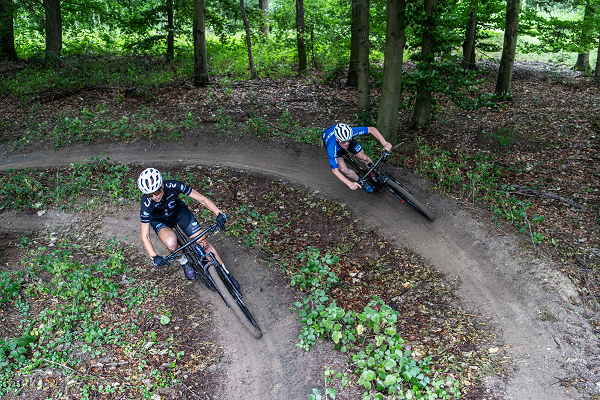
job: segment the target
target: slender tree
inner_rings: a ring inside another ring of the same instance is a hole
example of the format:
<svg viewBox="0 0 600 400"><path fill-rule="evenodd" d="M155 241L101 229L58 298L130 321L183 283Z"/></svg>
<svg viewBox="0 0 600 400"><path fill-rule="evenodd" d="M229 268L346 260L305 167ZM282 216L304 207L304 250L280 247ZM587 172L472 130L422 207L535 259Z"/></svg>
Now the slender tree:
<svg viewBox="0 0 600 400"><path fill-rule="evenodd" d="M474 44L475 40L475 36L477 24L477 7L478 3L477 0L473 0L470 6L469 19L468 24L466 29L465 40L463 47L463 68L474 68L475 66L474 62L475 56Z"/></svg>
<svg viewBox="0 0 600 400"><path fill-rule="evenodd" d="M195 87L203 87L209 85L209 79L207 58L206 37L206 15L205 0L193 0L193 8L194 12L193 29L194 62L194 77L193 81Z"/></svg>
<svg viewBox="0 0 600 400"><path fill-rule="evenodd" d="M424 66L426 75L431 74L432 68L431 64L435 62L434 57L435 39L434 35L435 25L435 15L437 11L437 0L424 0L424 7L426 16L423 22L423 29L421 53L421 60ZM431 112L432 95L429 83L425 81L418 87L416 97L414 110L411 122L412 128L427 126Z"/></svg>
<svg viewBox="0 0 600 400"><path fill-rule="evenodd" d="M45 12L45 19L46 57L47 60L55 57L60 57L62 46L62 22L61 5L60 0L43 0L43 4Z"/></svg>
<svg viewBox="0 0 600 400"><path fill-rule="evenodd" d="M358 34L357 69L357 111L359 114L367 110L370 103L369 70L370 66L369 59L370 48L369 33L369 0L356 0L359 9L358 20Z"/></svg>
<svg viewBox="0 0 600 400"><path fill-rule="evenodd" d="M398 126L398 110L401 94L401 83L403 60L403 50L406 39L404 21L405 18L406 0L387 0L386 9L386 38L384 56L384 68L382 82L382 88L378 111L377 127L387 141L393 144L398 142L397 128Z"/></svg>
<svg viewBox="0 0 600 400"><path fill-rule="evenodd" d="M245 9L244 0L240 0L240 4L241 12L242 17L246 33L246 41L248 54L249 64L251 79L255 79L255 73L254 64L251 45L251 35L248 21Z"/></svg>
<svg viewBox="0 0 600 400"><path fill-rule="evenodd" d="M268 36L269 34L270 29L269 24L269 0L259 0L258 4L259 8L261 11L263 20L262 18L260 29L263 35Z"/></svg>
<svg viewBox="0 0 600 400"><path fill-rule="evenodd" d="M356 4L361 0L352 0L351 11L351 38L350 55L349 68L347 80L345 85L348 87L357 87L358 85L357 67L358 63L358 34L359 8L362 4Z"/></svg>
<svg viewBox="0 0 600 400"><path fill-rule="evenodd" d="M14 41L13 9L12 0L0 0L0 39L1 43L0 52L0 60L7 59L10 61L14 61L18 59L18 56L16 52Z"/></svg>
<svg viewBox="0 0 600 400"><path fill-rule="evenodd" d="M305 39L304 6L304 0L296 0L296 20L297 40L297 44L299 63L299 74L306 74L307 70L307 55Z"/></svg>
<svg viewBox="0 0 600 400"><path fill-rule="evenodd" d="M512 78L516 49L518 35L520 4L520 0L507 0L507 6L505 24L505 30L502 54L496 86L495 93L498 94L510 93L511 89Z"/></svg>
<svg viewBox="0 0 600 400"><path fill-rule="evenodd" d="M597 79L600 79L600 36L599 39L599 44L597 52L597 56L595 68L594 75Z"/></svg>
<svg viewBox="0 0 600 400"><path fill-rule="evenodd" d="M166 0L167 26L168 31L167 34L167 56L166 56L168 60L173 60L174 56L174 19L173 0Z"/></svg>

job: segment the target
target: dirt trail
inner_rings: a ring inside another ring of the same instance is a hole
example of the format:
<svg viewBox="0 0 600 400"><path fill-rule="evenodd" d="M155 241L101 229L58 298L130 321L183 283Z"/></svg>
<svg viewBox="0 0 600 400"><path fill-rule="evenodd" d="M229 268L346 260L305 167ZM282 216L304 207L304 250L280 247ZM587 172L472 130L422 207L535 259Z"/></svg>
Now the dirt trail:
<svg viewBox="0 0 600 400"><path fill-rule="evenodd" d="M57 151L39 151L23 154L10 154L0 161L0 169L63 165L104 154L113 161L134 162L160 167L175 163L187 165L220 165L267 174L305 186L332 200L347 203L354 211L364 226L377 228L386 239L409 248L425 257L437 269L462 282L459 293L464 304L475 312L489 316L507 344L507 356L513 358L518 371L506 383L491 377L487 383L507 399L541 399L586 398L584 394L559 383L580 376L582 370L588 371L597 359L599 341L584 316L587 311L578 305L576 289L547 261L526 259L518 254L518 242L524 238L490 232L488 220L477 221L450 199L429 194L416 188L426 186L418 178L399 169L389 169L412 189L415 195L436 212L436 219L432 224L388 195L367 195L361 191L352 192L339 183L330 172L323 149L300 144L258 139L235 141L215 141L204 136L184 143L174 143L77 146ZM236 379L239 375L232 371L242 368L250 371L258 366L245 363L264 351L265 341L246 342L243 350L233 350L229 373ZM282 307L269 302L274 324L287 310L291 294L278 286ZM302 355L289 354L287 349L276 349L277 342L271 342L273 352L281 351L277 361L283 368L290 368ZM600 389L600 372L591 370L585 378L595 389L596 394ZM253 300L262 310L266 302L276 301L270 296L252 292ZM275 381L263 376L264 393L275 387ZM309 375L290 369L280 376L296 377ZM244 398L244 393L233 389L225 398ZM229 328L224 326L218 328L226 336ZM249 391L245 398L254 398L255 392ZM555 318L540 318L542 312ZM297 398L306 398L306 393L299 393ZM285 340L295 341L295 335ZM129 237L137 237L137 232Z"/></svg>

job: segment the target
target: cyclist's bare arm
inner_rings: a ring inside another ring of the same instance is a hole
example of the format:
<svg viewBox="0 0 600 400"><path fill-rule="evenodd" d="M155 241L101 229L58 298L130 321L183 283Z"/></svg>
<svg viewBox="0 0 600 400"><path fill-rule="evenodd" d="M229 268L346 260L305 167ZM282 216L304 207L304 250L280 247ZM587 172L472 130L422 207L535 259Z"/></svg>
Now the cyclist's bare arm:
<svg viewBox="0 0 600 400"><path fill-rule="evenodd" d="M358 183L350 180L343 174L342 174L338 168L334 168L336 169L332 169L332 172L336 178L348 186L350 189L355 190L362 187Z"/></svg>
<svg viewBox="0 0 600 400"><path fill-rule="evenodd" d="M368 132L374 136L382 145L384 148L385 152L390 152L392 148L393 147L391 143L387 142L383 136L378 130L377 128L373 127L368 127Z"/></svg>
<svg viewBox="0 0 600 400"><path fill-rule="evenodd" d="M192 189L191 193L188 196L197 201L204 207L208 209L212 212L217 216L221 213L220 209L210 200L206 197L202 195L198 192L196 190Z"/></svg>
<svg viewBox="0 0 600 400"><path fill-rule="evenodd" d="M150 223L143 223L142 221L141 226L141 234L142 240L144 247L150 256L151 258L157 255L157 254L154 250L152 244L150 240Z"/></svg>
<svg viewBox="0 0 600 400"><path fill-rule="evenodd" d="M191 192L188 196L197 201L204 207L208 209L212 212L217 216L221 213L220 209L210 200L206 197L202 195L193 188ZM202 246L208 246L208 251L213 253L217 259L220 264L224 264L222 260L215 248L205 239L202 239L197 242ZM193 234L192 237L196 237ZM196 233L199 234L200 232Z"/></svg>

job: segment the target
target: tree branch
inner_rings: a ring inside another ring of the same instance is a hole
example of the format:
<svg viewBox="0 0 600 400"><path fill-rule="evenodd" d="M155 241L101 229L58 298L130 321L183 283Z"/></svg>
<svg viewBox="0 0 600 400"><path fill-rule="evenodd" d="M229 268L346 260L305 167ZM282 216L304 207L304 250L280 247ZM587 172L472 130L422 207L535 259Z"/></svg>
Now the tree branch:
<svg viewBox="0 0 600 400"><path fill-rule="evenodd" d="M521 190L518 192L512 192L514 193L524 195L528 195L522 191L528 192L536 196L538 196L550 198L580 209L585 212L594 211L584 206L579 204L573 200L557 195L551 192L543 192L531 189L525 188L527 187L520 185L512 184L508 186Z"/></svg>

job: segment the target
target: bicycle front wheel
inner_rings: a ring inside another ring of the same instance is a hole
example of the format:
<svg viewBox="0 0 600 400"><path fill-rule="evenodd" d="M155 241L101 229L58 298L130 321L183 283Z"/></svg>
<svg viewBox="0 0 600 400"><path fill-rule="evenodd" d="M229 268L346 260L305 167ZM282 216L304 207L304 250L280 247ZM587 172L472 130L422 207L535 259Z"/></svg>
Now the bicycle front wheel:
<svg viewBox="0 0 600 400"><path fill-rule="evenodd" d="M398 183L391 179L385 183L388 188L397 198L413 207L416 211L424 217L431 221L435 220L434 219L434 214L421 204L408 190Z"/></svg>
<svg viewBox="0 0 600 400"><path fill-rule="evenodd" d="M253 333L256 338L260 338L262 336L262 332L258 324L242 300L242 296L239 290L236 289L231 280L227 275L220 264L216 262L211 262L207 269L219 292L228 307L232 309L240 321L249 331Z"/></svg>

